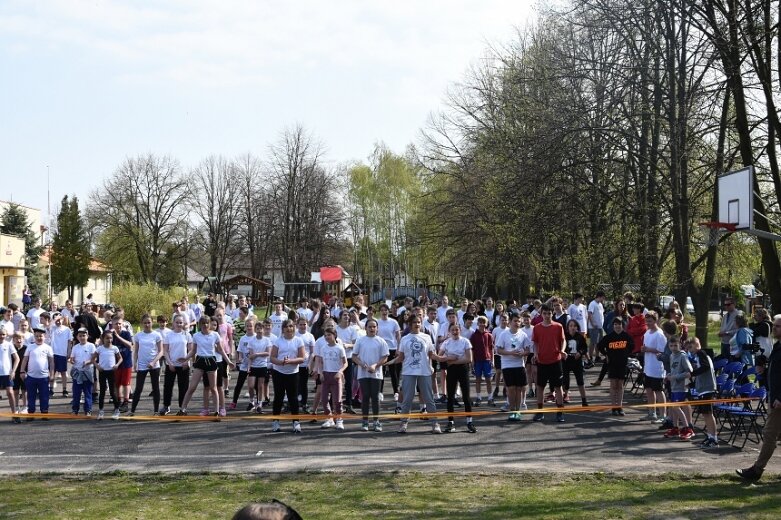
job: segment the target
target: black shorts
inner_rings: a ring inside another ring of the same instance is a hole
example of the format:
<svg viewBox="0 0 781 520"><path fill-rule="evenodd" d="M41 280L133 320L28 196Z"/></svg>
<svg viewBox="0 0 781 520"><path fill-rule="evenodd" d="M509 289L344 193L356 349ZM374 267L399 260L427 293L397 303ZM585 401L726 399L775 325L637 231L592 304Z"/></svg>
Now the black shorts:
<svg viewBox="0 0 781 520"><path fill-rule="evenodd" d="M515 367L513 368L504 368L502 371L506 387L523 387L527 386L527 377L525 367Z"/></svg>
<svg viewBox="0 0 781 520"><path fill-rule="evenodd" d="M446 371L448 367L448 366L447 362L440 362L439 365L440 371Z"/></svg>
<svg viewBox="0 0 781 520"><path fill-rule="evenodd" d="M501 370L501 356L499 355L494 355L494 369L497 370Z"/></svg>
<svg viewBox="0 0 781 520"><path fill-rule="evenodd" d="M624 380L626 378L627 366L625 362L624 364L616 366L612 365L608 365L608 371L607 375L608 379Z"/></svg>
<svg viewBox="0 0 781 520"><path fill-rule="evenodd" d="M201 370L205 372L212 372L217 370L217 364L216 357L212 356L205 357L203 356L195 356L195 361L193 365L193 368Z"/></svg>
<svg viewBox="0 0 781 520"><path fill-rule="evenodd" d="M268 367L250 367L249 372L249 377L261 378L265 379L268 374Z"/></svg>
<svg viewBox="0 0 781 520"><path fill-rule="evenodd" d="M644 387L651 390L660 392L663 391L664 385L664 380L661 378L657 378L646 375L644 377Z"/></svg>
<svg viewBox="0 0 781 520"><path fill-rule="evenodd" d="M4 389L9 388L14 389L15 387L14 381L14 377L12 376L7 375L3 376L0 376L0 389Z"/></svg>
<svg viewBox="0 0 781 520"><path fill-rule="evenodd" d="M536 367L537 363L534 360L534 354L528 354L527 356L526 365L535 365Z"/></svg>
<svg viewBox="0 0 781 520"><path fill-rule="evenodd" d="M550 364L545 364L537 363L537 387L545 387L549 382L554 389L562 386L563 371L561 361Z"/></svg>
<svg viewBox="0 0 781 520"><path fill-rule="evenodd" d="M708 403L706 404L700 404L695 406L695 410L702 414L713 414L713 403ZM711 400L715 397L714 393L709 392L697 396L697 400Z"/></svg>

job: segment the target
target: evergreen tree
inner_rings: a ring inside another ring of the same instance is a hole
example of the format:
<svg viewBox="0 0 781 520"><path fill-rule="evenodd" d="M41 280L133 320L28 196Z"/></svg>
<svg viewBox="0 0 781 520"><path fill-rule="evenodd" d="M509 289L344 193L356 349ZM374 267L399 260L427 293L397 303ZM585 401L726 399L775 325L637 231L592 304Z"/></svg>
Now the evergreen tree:
<svg viewBox="0 0 781 520"><path fill-rule="evenodd" d="M57 227L53 236L50 260L51 268L52 286L56 292L67 289L69 299L73 299L74 289L86 285L89 279L90 251L86 230L80 214L77 197L70 199L66 195L62 200L61 208L57 218Z"/></svg>
<svg viewBox="0 0 781 520"><path fill-rule="evenodd" d="M45 274L39 266L40 256L43 249L35 232L32 228L25 211L18 204L10 203L0 216L0 233L19 237L25 239L25 268L28 286L34 295L44 297L47 290L47 283Z"/></svg>

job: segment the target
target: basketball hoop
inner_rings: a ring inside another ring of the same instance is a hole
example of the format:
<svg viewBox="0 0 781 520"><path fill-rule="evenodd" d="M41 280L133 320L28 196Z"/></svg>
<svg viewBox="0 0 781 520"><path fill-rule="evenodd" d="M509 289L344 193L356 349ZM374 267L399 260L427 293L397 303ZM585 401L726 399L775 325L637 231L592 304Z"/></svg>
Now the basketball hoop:
<svg viewBox="0 0 781 520"><path fill-rule="evenodd" d="M736 231L737 225L732 223L713 221L699 223L699 226L703 228L703 233L707 247L713 247L717 246L722 235L726 233L732 233Z"/></svg>

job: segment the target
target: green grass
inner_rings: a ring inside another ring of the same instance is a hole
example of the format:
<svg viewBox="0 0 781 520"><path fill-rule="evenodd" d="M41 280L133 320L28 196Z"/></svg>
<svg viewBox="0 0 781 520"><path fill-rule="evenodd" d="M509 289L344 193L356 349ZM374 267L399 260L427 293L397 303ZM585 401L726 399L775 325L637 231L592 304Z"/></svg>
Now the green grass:
<svg viewBox="0 0 781 520"><path fill-rule="evenodd" d="M0 489L0 518L90 518L155 519L185 517L189 520L204 518L230 518L233 512L249 501L282 500L298 510L304 519L333 518L345 519L390 518L506 519L523 517L540 518L668 518L674 515L707 519L717 517L778 518L781 513L781 487L777 476L767 476L762 484L746 486L727 476L715 477L673 475L626 477L603 474L568 475L504 473L498 470L496 475L476 475L397 473L354 475L315 473L239 476L222 474L146 475L115 474L74 476L34 475L6 477Z"/></svg>

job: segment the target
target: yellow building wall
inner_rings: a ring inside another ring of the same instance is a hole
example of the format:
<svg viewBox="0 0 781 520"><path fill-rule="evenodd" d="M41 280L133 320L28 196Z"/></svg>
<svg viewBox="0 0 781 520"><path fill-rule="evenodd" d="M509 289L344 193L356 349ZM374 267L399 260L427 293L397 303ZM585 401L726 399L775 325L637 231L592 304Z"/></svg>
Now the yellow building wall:
<svg viewBox="0 0 781 520"><path fill-rule="evenodd" d="M25 243L23 239L8 235L0 234L0 295L3 305L13 302L21 307L22 303L22 294L25 283L25 273L24 269L25 263L24 257L25 251Z"/></svg>

